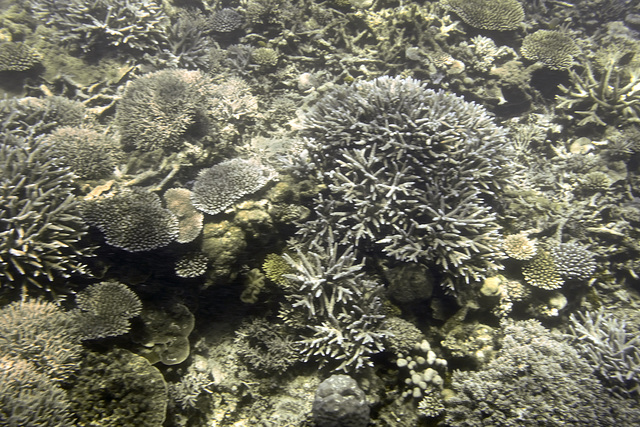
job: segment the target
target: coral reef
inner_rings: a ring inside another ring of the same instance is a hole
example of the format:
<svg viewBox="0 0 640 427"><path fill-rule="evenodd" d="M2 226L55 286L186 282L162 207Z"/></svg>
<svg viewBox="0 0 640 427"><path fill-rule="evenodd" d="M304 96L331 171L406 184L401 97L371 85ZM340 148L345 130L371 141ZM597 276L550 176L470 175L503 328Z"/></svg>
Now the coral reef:
<svg viewBox="0 0 640 427"><path fill-rule="evenodd" d="M625 320L616 317L611 313L602 308L593 312L588 311L575 313L570 316L570 333L568 337L571 343L574 343L580 353L586 359L597 374L614 393L637 396L640 391L640 333L629 331Z"/></svg>
<svg viewBox="0 0 640 427"><path fill-rule="evenodd" d="M236 338L234 342L236 348L236 352L244 363L253 370L263 375L281 374L301 359L298 351L298 346L294 341L287 328L280 324L272 322L264 318L255 318L244 323L236 332Z"/></svg>
<svg viewBox="0 0 640 427"><path fill-rule="evenodd" d="M514 426L545 424L558 425L569 423L575 425L615 425L621 422L625 424L638 422L640 410L630 407L628 403L609 395L592 373L592 368L559 334L550 332L536 321L529 320L520 322L509 321L502 324L503 334L502 345L495 358L479 371L474 372L454 371L452 379L452 386L456 394L445 401L447 411L444 424L450 426L468 426L491 425Z"/></svg>
<svg viewBox="0 0 640 427"><path fill-rule="evenodd" d="M0 273L2 292L21 292L23 287L30 292L47 292L55 295L60 292L68 292L67 287L54 287L55 277L67 278L75 274L89 274L82 258L92 255L92 247L80 246L80 241L86 234L86 227L79 216L77 199L74 194L73 173L67 168L58 166L55 159L47 146L31 139L25 140L7 132L1 136L0 147Z"/></svg>
<svg viewBox="0 0 640 427"><path fill-rule="evenodd" d="M316 166L329 189L328 195L315 201L317 219L307 222L301 230L301 239L313 239L327 234L328 226L334 230L338 242L347 245L379 247L388 257L407 262L425 262L437 267L444 275L443 285L453 291L459 283L482 280L490 270L501 268L497 263L499 242L496 215L488 203L510 179L504 173L515 172L509 165L509 143L502 128L498 127L484 109L453 95L428 89L420 81L386 76L367 82L357 82L350 86L341 86L324 96L305 116L305 133L316 140L311 141L308 148L312 166Z"/></svg>
<svg viewBox="0 0 640 427"><path fill-rule="evenodd" d="M8 41L0 43L0 72L13 71L19 72L31 70L39 65L42 57L37 51L28 45L22 42L13 42Z"/></svg>
<svg viewBox="0 0 640 427"><path fill-rule="evenodd" d="M118 282L101 282L89 286L76 295L76 303L78 310L73 314L77 322L77 328L82 339L96 339L122 335L128 332L130 328L130 319L139 315L143 306L136 294L125 285Z"/></svg>
<svg viewBox="0 0 640 427"><path fill-rule="evenodd" d="M164 31L170 22L160 3L153 0L97 0L90 2L79 0L71 0L63 2L52 0L37 0L30 3L35 14L48 24L60 30L60 41L74 43L85 52L94 51L108 47L121 47L138 51L144 51L164 40Z"/></svg>
<svg viewBox="0 0 640 427"><path fill-rule="evenodd" d="M559 31L549 30L539 30L535 32L527 35L522 42L521 51L522 56L527 59L533 61L537 61L552 70L565 70L570 68L574 63L574 59L580 52L579 48L569 35Z"/></svg>
<svg viewBox="0 0 640 427"><path fill-rule="evenodd" d="M364 393L355 380L347 375L333 375L320 383L316 391L313 406L313 415L315 423L318 427L336 427L340 426L349 427L364 427L369 424L369 414L370 410Z"/></svg>
<svg viewBox="0 0 640 427"><path fill-rule="evenodd" d="M205 274L210 262L209 258L205 254L198 252L197 252L184 255L175 262L175 272L178 277L185 278L193 278L202 276Z"/></svg>
<svg viewBox="0 0 640 427"><path fill-rule="evenodd" d="M203 226L204 214L196 209L191 202L192 193L190 190L181 188L171 188L165 192L163 198L167 209L173 213L178 218L178 235L176 239L177 243L188 243L196 239L201 233Z"/></svg>
<svg viewBox="0 0 640 427"><path fill-rule="evenodd" d="M79 361L83 351L76 329L77 325L73 317L59 308L54 303L36 300L26 300L6 305L0 309L0 351L0 357L7 357L13 359L19 359L29 363L32 369L47 376L49 380L55 383L61 383L67 381L77 370Z"/></svg>
<svg viewBox="0 0 640 427"><path fill-rule="evenodd" d="M40 144L50 145L47 151L51 151L51 156L59 158L59 164L70 168L74 174L83 179L94 179L107 178L113 174L121 154L118 141L111 135L101 132L96 129L64 126L55 129L40 140Z"/></svg>
<svg viewBox="0 0 640 427"><path fill-rule="evenodd" d="M209 21L209 27L211 31L222 33L229 33L241 27L243 23L242 15L235 10L230 8L223 8L213 14Z"/></svg>
<svg viewBox="0 0 640 427"><path fill-rule="evenodd" d="M256 159L246 159L237 158L222 162L200 172L193 186L191 198L194 206L203 212L213 215L222 212L244 196L255 192L259 190L276 177L275 172L270 168L263 165Z"/></svg>
<svg viewBox="0 0 640 427"><path fill-rule="evenodd" d="M383 350L383 340L386 335L380 295L383 290L381 285L367 278L363 269L364 265L357 262L353 248L342 248L331 241L327 246L312 245L308 248L296 248L296 257L283 255L295 272L284 275L291 283L287 297L288 302L283 305L281 317L292 326L296 324L289 310L295 310L297 316L302 317L304 326L300 336L297 340L304 360L316 360L321 366L328 365L332 371L356 371L373 364L370 356Z"/></svg>
<svg viewBox="0 0 640 427"><path fill-rule="evenodd" d="M31 364L25 360L12 358L5 356L0 356L0 384L2 384L2 391L0 391L0 422L5 425L26 426L51 426L70 427L76 425L70 410L70 404L65 391L58 385L53 382L45 375L35 370Z"/></svg>
<svg viewBox="0 0 640 427"><path fill-rule="evenodd" d="M587 280L592 276L596 269L595 255L582 245L575 243L560 243L550 248L549 253L558 272L563 278L568 279Z"/></svg>
<svg viewBox="0 0 640 427"><path fill-rule="evenodd" d="M536 242L528 238L525 234L520 233L518 234L508 235L503 238L502 248L508 257L518 260L529 260L535 256L537 252Z"/></svg>
<svg viewBox="0 0 640 427"><path fill-rule="evenodd" d="M113 427L128 425L142 425L152 427L161 427L165 419L167 400L167 385L160 371L154 367L144 358L124 349L115 349L103 354L91 352L85 357L69 394L72 409L80 424Z"/></svg>
<svg viewBox="0 0 640 427"><path fill-rule="evenodd" d="M168 69L145 74L132 81L127 85L122 97L118 102L115 120L121 135L121 141L125 148L135 148L145 151L157 149L177 150L183 146L189 135L202 133L208 122L207 108L209 104L207 89L211 81L203 72L194 70Z"/></svg>
<svg viewBox="0 0 640 427"><path fill-rule="evenodd" d="M521 24L524 19L524 10L522 4L516 0L441 0L440 2L445 9L453 12L461 18L464 22L473 27L485 30L503 31L514 30Z"/></svg>
<svg viewBox="0 0 640 427"><path fill-rule="evenodd" d="M561 275L556 266L553 258L548 251L538 250L536 256L529 260L522 268L522 273L527 283L531 286L547 290L553 290L561 288L564 284L564 280Z"/></svg>
<svg viewBox="0 0 640 427"><path fill-rule="evenodd" d="M153 193L136 188L122 190L110 196L85 201L81 206L82 216L88 224L96 227L103 233L107 244L131 252L147 251L166 246L177 238L179 230L178 220L172 212L162 207L160 197Z"/></svg>

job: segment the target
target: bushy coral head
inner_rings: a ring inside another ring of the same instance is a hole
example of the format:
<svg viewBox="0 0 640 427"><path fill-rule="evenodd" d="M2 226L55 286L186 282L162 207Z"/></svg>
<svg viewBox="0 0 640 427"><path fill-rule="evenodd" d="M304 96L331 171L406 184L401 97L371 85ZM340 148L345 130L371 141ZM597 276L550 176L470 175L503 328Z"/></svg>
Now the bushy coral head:
<svg viewBox="0 0 640 427"><path fill-rule="evenodd" d="M550 69L555 70L562 70L570 68L574 62L574 57L580 53L578 46L568 34L554 30L539 30L524 37L521 49L521 53L523 57L532 61L538 61Z"/></svg>

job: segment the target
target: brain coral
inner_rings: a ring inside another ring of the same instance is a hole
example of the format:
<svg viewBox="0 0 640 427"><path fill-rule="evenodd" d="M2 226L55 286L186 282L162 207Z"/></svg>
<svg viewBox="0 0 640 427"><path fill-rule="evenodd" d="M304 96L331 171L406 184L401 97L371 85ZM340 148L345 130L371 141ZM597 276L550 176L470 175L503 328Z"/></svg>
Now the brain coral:
<svg viewBox="0 0 640 427"><path fill-rule="evenodd" d="M223 211L245 195L251 194L259 190L275 177L275 171L263 165L256 159L245 160L240 158L236 158L222 162L210 168L200 171L192 189L192 202L196 208L206 213L214 215Z"/></svg>
<svg viewBox="0 0 640 427"><path fill-rule="evenodd" d="M84 202L82 206L82 216L88 224L96 227L104 234L106 242L111 245L132 252L146 251L166 246L177 238L179 230L178 220L174 214L168 210L163 208L160 199L156 194L139 189L125 189L114 195Z"/></svg>
<svg viewBox="0 0 640 427"><path fill-rule="evenodd" d="M504 31L516 29L524 19L524 10L522 4L516 0L440 0L445 9L453 12L459 16L464 22L473 27L485 30L491 30Z"/></svg>
<svg viewBox="0 0 640 427"><path fill-rule="evenodd" d="M570 36L559 31L547 30L539 30L524 37L521 49L521 53L524 58L534 61L538 61L547 67L554 70L561 70L570 68L573 63L573 58L581 52Z"/></svg>
<svg viewBox="0 0 640 427"><path fill-rule="evenodd" d="M206 88L210 81L206 75L199 71L192 71L177 69L168 69L142 75L128 84L120 101L118 101L115 121L120 131L123 145L127 148L137 148L144 151L148 151L160 148L167 149L179 149L188 136L200 132L207 124L207 111L208 101Z"/></svg>

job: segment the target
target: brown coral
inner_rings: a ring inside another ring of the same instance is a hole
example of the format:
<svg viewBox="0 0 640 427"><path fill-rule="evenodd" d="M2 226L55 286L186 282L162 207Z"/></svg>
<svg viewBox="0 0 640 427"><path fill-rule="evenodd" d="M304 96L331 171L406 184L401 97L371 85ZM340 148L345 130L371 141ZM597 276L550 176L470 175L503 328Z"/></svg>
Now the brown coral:
<svg viewBox="0 0 640 427"><path fill-rule="evenodd" d="M535 241L531 240L524 234L517 234L513 235L509 235L505 236L502 244L502 248L508 257L518 260L529 260L536 255L536 248Z"/></svg>
<svg viewBox="0 0 640 427"><path fill-rule="evenodd" d="M441 4L445 9L453 12L457 15L467 24L473 27L485 30L504 31L513 30L517 28L524 19L524 10L521 3L516 0L441 0Z"/></svg>
<svg viewBox="0 0 640 427"><path fill-rule="evenodd" d="M524 37L521 49L521 53L524 58L533 61L538 61L549 69L558 70L564 70L570 68L573 63L573 60L580 52L579 48L569 36L559 31L545 30L539 30Z"/></svg>

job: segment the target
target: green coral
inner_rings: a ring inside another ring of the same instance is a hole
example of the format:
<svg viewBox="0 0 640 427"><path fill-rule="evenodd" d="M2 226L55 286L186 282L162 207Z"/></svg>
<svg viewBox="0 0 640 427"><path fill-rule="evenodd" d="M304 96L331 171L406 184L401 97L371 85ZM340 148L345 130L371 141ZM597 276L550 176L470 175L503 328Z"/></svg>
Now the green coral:
<svg viewBox="0 0 640 427"><path fill-rule="evenodd" d="M522 22L524 18L524 10L522 4L516 0L441 0L441 4L445 9L453 12L459 16L464 22L473 27L485 30L507 31L516 29Z"/></svg>
<svg viewBox="0 0 640 427"><path fill-rule="evenodd" d="M554 70L562 70L570 68L574 64L574 59L580 52L578 47L569 35L559 31L547 30L539 30L524 37L521 49L521 53L523 57L532 61L538 61L548 68Z"/></svg>
<svg viewBox="0 0 640 427"><path fill-rule="evenodd" d="M287 262L280 254L271 253L266 256L262 266L265 276L270 280L280 286L285 288L291 285L290 281L284 276L294 272L293 268Z"/></svg>

